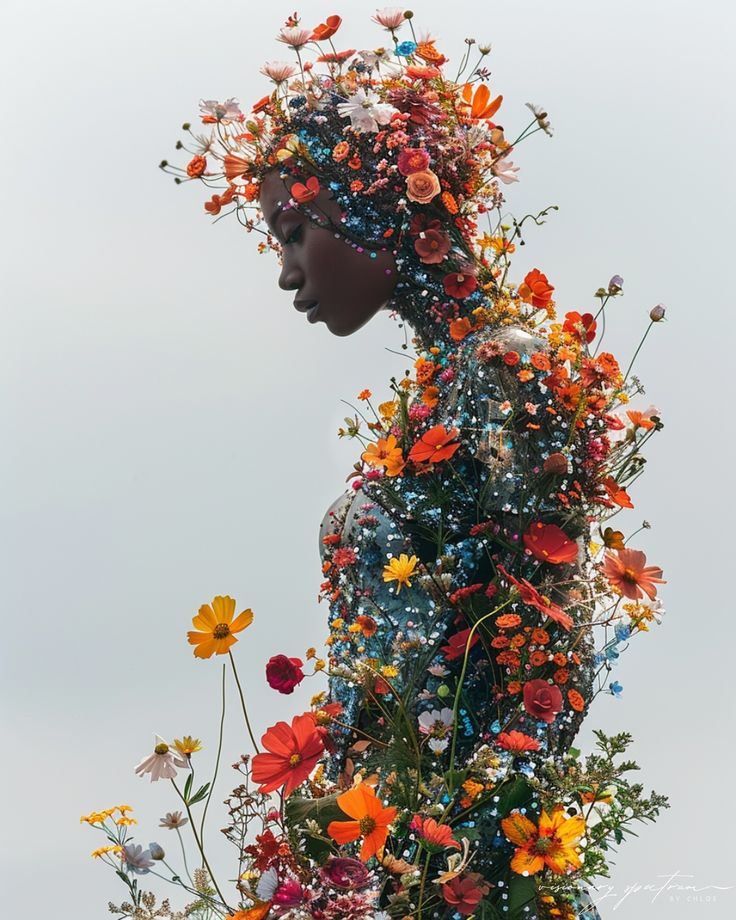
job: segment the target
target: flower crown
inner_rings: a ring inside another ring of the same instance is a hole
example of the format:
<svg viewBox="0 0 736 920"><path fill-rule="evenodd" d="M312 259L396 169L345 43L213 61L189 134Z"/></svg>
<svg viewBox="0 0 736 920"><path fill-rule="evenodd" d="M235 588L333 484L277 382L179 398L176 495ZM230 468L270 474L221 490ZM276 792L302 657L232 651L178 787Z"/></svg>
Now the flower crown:
<svg viewBox="0 0 736 920"><path fill-rule="evenodd" d="M297 207L322 226L331 224L326 215L315 213L313 204L321 188L328 188L346 212L339 232L370 247L398 248L408 240L420 263L456 271L490 291L502 270L495 264L504 247L489 246L490 235L478 239L478 216L503 204L500 183L516 182L518 168L507 158L518 142L538 130L550 131L546 113L527 102L535 117L512 143L506 141L503 128L492 120L502 103L501 94L494 98L486 82L491 73L482 65L491 45L478 45L475 64L469 63L477 42L470 38L454 79L444 72L449 59L438 50L431 34L416 35L411 12L387 7L371 18L391 36L393 47L337 51L332 40L343 20L335 14L312 29L303 27L296 13L288 18L276 38L295 52L296 63L268 62L260 69L276 86L243 114L236 100L200 102L202 124L211 126L208 134L196 134L185 124L193 142L176 144L193 155L185 169L162 162L161 167L181 181L198 180L216 190L204 206L206 212L218 218L233 213L248 231L258 230L266 235L258 250L281 252L281 244L259 226L264 217L257 203L262 177L275 167L295 177L287 207ZM408 24L412 39L399 40L399 32ZM307 59L307 51L316 51L315 59ZM466 294L467 282L458 284Z"/></svg>

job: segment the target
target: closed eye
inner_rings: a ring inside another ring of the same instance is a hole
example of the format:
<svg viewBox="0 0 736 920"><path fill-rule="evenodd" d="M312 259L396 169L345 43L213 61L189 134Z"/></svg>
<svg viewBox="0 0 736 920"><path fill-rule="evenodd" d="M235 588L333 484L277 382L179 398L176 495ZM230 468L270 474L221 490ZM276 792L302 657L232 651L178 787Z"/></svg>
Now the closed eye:
<svg viewBox="0 0 736 920"><path fill-rule="evenodd" d="M297 224L293 230L284 241L283 245L287 245L294 242L298 240L301 234L302 228L302 224Z"/></svg>

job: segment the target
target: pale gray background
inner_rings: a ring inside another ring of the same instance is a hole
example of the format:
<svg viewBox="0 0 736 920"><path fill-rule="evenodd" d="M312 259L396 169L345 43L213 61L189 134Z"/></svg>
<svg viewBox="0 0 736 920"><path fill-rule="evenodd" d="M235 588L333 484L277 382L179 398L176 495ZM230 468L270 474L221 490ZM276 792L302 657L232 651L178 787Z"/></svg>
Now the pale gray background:
<svg viewBox="0 0 736 920"><path fill-rule="evenodd" d="M176 805L166 786L137 779L131 768L151 748L153 732L203 737L202 765L214 760L220 661L195 662L184 635L199 604L222 592L255 609L256 619L235 650L260 729L299 710L315 684L291 698L278 697L264 685L263 662L276 651L297 655L324 636L316 544L318 523L352 465L355 447L334 437L348 400L367 385L378 394L405 362L383 349L400 345L402 335L386 316L346 341L308 325L276 285L277 264L231 221L210 227L199 186L177 187L155 168L173 149L182 121L196 122L198 99L237 96L246 108L270 88L257 71L263 61L291 59L273 37L292 7L228 2L37 2L6 0L0 14L2 92L3 434L3 693L2 912L7 918L50 913L60 920L99 920L124 891L113 873L87 856L98 841L78 815L124 801L135 806L141 843L156 839L173 851L173 833L154 830L159 816ZM700 886L733 886L733 608L727 587L731 568L732 243L734 118L731 3L621 0L476 3L415 2L418 27L435 30L441 49L457 63L467 34L493 43L491 88L506 95L500 117L509 134L524 123L526 100L547 106L556 136L537 135L515 153L522 181L507 190L515 214L561 205L546 227L532 231L513 268L517 280L533 265L548 273L563 309L589 309L592 292L616 271L624 276L626 296L612 304L607 345L625 360L637 342L652 304L666 302L669 319L651 334L637 367L667 426L648 451L649 471L636 487L627 529L647 517L656 527L634 541L665 569L666 623L635 643L616 669L625 696L598 701L586 725L633 730L644 783L670 794L673 808L621 850L612 880L618 894L680 871ZM715 895L633 894L609 917L727 918L736 911L736 889ZM300 2L304 24L314 25L335 11L346 17L337 47L376 47L385 33L368 21L375 3L326 3ZM224 764L214 804L232 787L229 764L245 745L236 708L230 706ZM219 845L223 811L214 806L208 838Z"/></svg>

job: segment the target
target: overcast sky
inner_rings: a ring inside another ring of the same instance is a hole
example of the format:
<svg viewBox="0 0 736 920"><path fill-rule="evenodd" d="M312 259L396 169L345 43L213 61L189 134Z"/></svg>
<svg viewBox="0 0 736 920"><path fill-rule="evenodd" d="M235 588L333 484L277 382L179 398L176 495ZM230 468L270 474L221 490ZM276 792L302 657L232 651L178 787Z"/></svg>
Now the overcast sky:
<svg viewBox="0 0 736 920"><path fill-rule="evenodd" d="M83 813L126 801L137 809L139 842L157 840L174 853L170 832L157 829L158 817L176 806L167 786L138 779L131 768L150 749L154 734L202 737L207 771L215 759L220 663L195 661L184 636L199 605L224 592L255 611L255 621L235 649L259 731L299 711L317 684L288 699L267 689L262 664L277 651L296 656L324 639L326 610L318 604L317 528L355 460L354 446L335 438L346 406L364 386L381 395L406 362L385 349L403 341L395 323L383 316L349 339L338 339L293 311L290 294L278 290L276 257L262 255L235 222L209 223L197 185L178 188L156 168L162 157L173 159L182 121L196 122L198 99L236 96L246 108L270 89L258 69L264 61L290 59L273 37L293 7L213 0L4 1L0 15L0 65L4 105L2 240L2 465L3 723L2 900L5 917L50 913L59 920L100 920L125 891L112 872L88 857L99 839L77 820ZM580 741L585 750L593 727L632 730L643 783L671 796L672 809L619 852L603 917L723 920L736 911L736 870L733 865L733 707L732 498L733 285L734 9L727 1L531 0L497 3L413 3L417 26L436 35L439 48L457 63L466 35L493 43L491 88L505 96L502 121L509 133L525 124L527 100L548 108L555 137L537 135L514 152L521 182L506 191L517 217L555 203L560 208L544 227L530 231L511 271L517 279L534 266L548 274L562 310L591 308L593 291L616 272L625 278L625 294L610 309L606 346L627 361L655 303L667 304L667 321L651 331L637 368L667 427L648 448L649 465L634 489L635 508L623 523L633 531L644 517L654 526L635 541L665 572L666 621L634 644L615 669L624 697L597 700ZM304 2L298 8L307 26L341 12L340 47L376 48L385 36L369 19L376 4ZM207 832L224 878L234 871L217 829L226 822L215 806L235 783L228 765L247 747L234 704L228 712L224 761ZM700 888L735 885L731 891L633 893L618 904L629 885L661 885L676 871Z"/></svg>

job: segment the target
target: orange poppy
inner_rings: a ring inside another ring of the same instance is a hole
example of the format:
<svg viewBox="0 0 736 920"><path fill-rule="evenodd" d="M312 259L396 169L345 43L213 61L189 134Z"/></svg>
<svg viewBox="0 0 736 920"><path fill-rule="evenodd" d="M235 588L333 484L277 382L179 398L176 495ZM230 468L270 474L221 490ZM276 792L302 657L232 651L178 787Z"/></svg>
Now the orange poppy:
<svg viewBox="0 0 736 920"><path fill-rule="evenodd" d="M523 301L537 307L544 307L550 302L554 287L550 285L546 276L539 269L532 269L525 277L518 289L518 294Z"/></svg>
<svg viewBox="0 0 736 920"><path fill-rule="evenodd" d="M662 578L663 570L657 566L646 566L646 556L643 551L628 549L619 549L615 553L606 552L602 570L611 584L620 590L623 595L632 600L637 600L645 594L653 601L656 597L656 584L667 583Z"/></svg>
<svg viewBox="0 0 736 920"><path fill-rule="evenodd" d="M295 182L292 186L290 191L292 196L299 204L303 204L313 200L317 197L320 191L319 179L315 176L310 176L307 180L306 184L299 182Z"/></svg>
<svg viewBox="0 0 736 920"><path fill-rule="evenodd" d="M629 508L633 508L634 506L625 488L620 486L612 475L604 480L602 484L608 494L611 501L622 507Z"/></svg>
<svg viewBox="0 0 736 920"><path fill-rule="evenodd" d="M474 328L470 321L467 317L463 317L450 321L449 328L451 338L455 341L462 341Z"/></svg>
<svg viewBox="0 0 736 920"><path fill-rule="evenodd" d="M329 15L325 23L321 23L314 28L309 40L323 41L332 37L337 31L341 24L342 20L339 15Z"/></svg>
<svg viewBox="0 0 736 920"><path fill-rule="evenodd" d="M195 657L208 658L215 654L225 654L237 640L234 634L247 628L253 622L253 611L247 608L233 620L236 605L236 601L228 596L215 596L211 605L207 604L201 606L196 616L191 620L197 631L188 631L187 635L189 644L196 646L194 650Z"/></svg>
<svg viewBox="0 0 736 920"><path fill-rule="evenodd" d="M416 463L423 462L436 463L451 458L460 447L460 443L455 440L459 435L459 429L455 428L447 430L440 424L426 431L414 445L411 450L408 459Z"/></svg>
<svg viewBox="0 0 736 920"><path fill-rule="evenodd" d="M234 914L226 916L225 920L264 920L270 911L272 903L269 901L246 910L238 911Z"/></svg>
<svg viewBox="0 0 736 920"><path fill-rule="evenodd" d="M646 430L650 430L656 427L651 418L644 416L642 412L633 410L627 410L626 414L632 423L635 429L642 428Z"/></svg>
<svg viewBox="0 0 736 920"><path fill-rule="evenodd" d="M381 856L388 833L388 828L396 816L397 811L396 807L384 807L371 788L364 783L360 783L338 797L336 801L340 809L353 820L347 821L332 821L327 828L328 834L340 844L352 842L362 837L363 841L359 856L362 861L366 862L373 856Z"/></svg>

